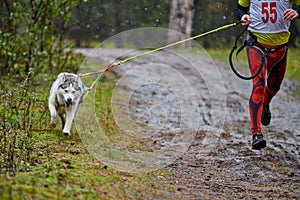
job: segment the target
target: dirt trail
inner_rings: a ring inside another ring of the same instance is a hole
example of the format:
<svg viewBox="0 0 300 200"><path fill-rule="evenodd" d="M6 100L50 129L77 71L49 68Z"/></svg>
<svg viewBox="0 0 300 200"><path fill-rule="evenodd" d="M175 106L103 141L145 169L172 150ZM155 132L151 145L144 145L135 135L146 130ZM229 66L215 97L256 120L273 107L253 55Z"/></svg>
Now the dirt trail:
<svg viewBox="0 0 300 200"><path fill-rule="evenodd" d="M185 199L300 199L300 147L299 143L300 135L300 98L293 95L295 90L295 83L285 80L281 90L271 103L272 121L270 126L262 128L267 141L267 148L261 151L251 151L251 136L248 117L248 98L251 91L251 83L237 78L230 70L226 63L215 62L204 56L203 52L199 54L183 54L170 51L164 51L145 56L118 67L114 70L120 75L119 88L131 94L125 106L134 121L152 128L146 133L156 147L160 149L172 142L172 136L184 128L189 130L189 134L193 134L193 140L185 143L189 146L178 154L176 158L167 168L173 175L166 180L166 184L175 185L177 191L174 198ZM102 49L91 51L87 49L76 50L89 57L107 64L123 59L136 52L118 49Z"/></svg>

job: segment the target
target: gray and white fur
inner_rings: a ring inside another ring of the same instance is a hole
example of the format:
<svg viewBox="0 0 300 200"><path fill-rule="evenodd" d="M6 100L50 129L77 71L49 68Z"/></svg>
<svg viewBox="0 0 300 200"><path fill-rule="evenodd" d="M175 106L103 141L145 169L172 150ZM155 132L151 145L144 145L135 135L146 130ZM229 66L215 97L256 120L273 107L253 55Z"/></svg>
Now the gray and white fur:
<svg viewBox="0 0 300 200"><path fill-rule="evenodd" d="M67 135L71 135L71 130L72 124L75 119L79 105L83 100L83 94L90 88L85 87L82 82L80 75L69 73L60 73L57 77L51 88L48 102L48 106L50 111L51 120L51 124L54 128L57 124L57 116L60 116L62 123L62 129L63 134Z"/></svg>

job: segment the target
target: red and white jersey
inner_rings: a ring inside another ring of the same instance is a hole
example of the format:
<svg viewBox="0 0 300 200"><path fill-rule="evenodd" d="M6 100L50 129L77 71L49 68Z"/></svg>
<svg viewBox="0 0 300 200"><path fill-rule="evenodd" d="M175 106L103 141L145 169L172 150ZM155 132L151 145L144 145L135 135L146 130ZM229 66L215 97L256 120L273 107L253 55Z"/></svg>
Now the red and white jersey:
<svg viewBox="0 0 300 200"><path fill-rule="evenodd" d="M288 0L250 0L250 11L249 9L250 17L252 22L249 25L248 30L250 30L257 33L276 33L289 31L288 30L291 22L289 20L285 20L284 17L284 11L288 9L292 8L292 3Z"/></svg>

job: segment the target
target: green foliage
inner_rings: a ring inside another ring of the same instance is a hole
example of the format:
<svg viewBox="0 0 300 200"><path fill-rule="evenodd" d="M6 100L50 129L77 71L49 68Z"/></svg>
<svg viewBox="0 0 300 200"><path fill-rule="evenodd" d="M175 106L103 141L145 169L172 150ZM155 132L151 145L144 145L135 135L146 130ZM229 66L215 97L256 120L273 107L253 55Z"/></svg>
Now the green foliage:
<svg viewBox="0 0 300 200"><path fill-rule="evenodd" d="M0 161L0 172L6 172L13 174L18 171L26 171L30 170L32 164L35 162L32 155L34 139L32 137L31 132L36 129L42 129L43 120L45 112L45 103L40 100L41 98L38 93L30 90L31 84L28 78L18 85L18 88L2 88L0 91L0 100L1 104L0 109ZM39 120L40 124L35 123Z"/></svg>
<svg viewBox="0 0 300 200"><path fill-rule="evenodd" d="M45 95L48 95L48 87L45 93L45 87L50 85L45 82L53 79L60 71L70 71L74 72L79 67L77 56L71 51L72 45L65 40L64 35L66 31L66 26L72 16L71 10L76 6L76 1L63 0L65 1L32 0L20 1L0 1L0 61L0 114L0 172L13 174L18 171L28 171L35 162L33 157L34 139L31 135L32 131L45 129L48 119L44 116L47 108Z"/></svg>
<svg viewBox="0 0 300 200"><path fill-rule="evenodd" d="M45 124L43 117L38 121L39 116L32 118L32 129L29 134L31 141L27 141L27 148L20 148L22 134L17 134L17 141L14 149L17 165L16 170L20 172L12 176L8 173L0 173L0 199L85 199L145 199L149 198L162 199L171 199L168 191L176 191L167 184L167 189L163 182L157 182L169 175L165 171L160 171L144 174L131 174L118 171L97 160L85 149L83 144L75 133L70 137L66 137L57 130L48 131L44 133L39 129L35 129L37 123ZM99 106L109 105L111 96L111 85L115 84L115 75L108 73L104 80L105 85L99 98ZM100 114L99 119L101 126L107 130L106 134L112 134L116 137L115 127L111 125L111 113L107 116ZM6 164L8 160L2 160L6 156L0 157L0 163L3 172ZM30 157L29 161L23 159L26 149L30 149ZM109 112L108 108L104 108L104 113ZM65 161L61 160L64 156ZM0 147L3 147L1 142ZM39 111L38 113L44 113Z"/></svg>
<svg viewBox="0 0 300 200"><path fill-rule="evenodd" d="M291 79L300 82L300 69L299 71L300 62L299 57L300 53L300 49L294 48L290 48L288 52L288 60L286 76Z"/></svg>
<svg viewBox="0 0 300 200"><path fill-rule="evenodd" d="M72 8L75 6L74 1L45 1L27 0L25 1L1 1L0 6L1 19L0 28L0 65L1 77L8 77L9 80L23 80L30 71L31 73L31 78L35 78L37 75L43 77L46 72L52 72L56 73L67 67L75 70L74 61L74 57L71 51L68 51L72 46L63 40L63 34L65 33L67 24L72 17L71 12Z"/></svg>

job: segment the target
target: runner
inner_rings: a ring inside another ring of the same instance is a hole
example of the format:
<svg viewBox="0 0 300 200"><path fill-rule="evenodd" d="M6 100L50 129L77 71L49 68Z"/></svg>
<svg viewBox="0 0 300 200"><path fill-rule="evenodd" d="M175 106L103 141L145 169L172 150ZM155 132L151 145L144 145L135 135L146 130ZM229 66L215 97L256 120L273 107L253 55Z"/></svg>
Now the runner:
<svg viewBox="0 0 300 200"><path fill-rule="evenodd" d="M238 4L235 13L236 17L241 21L243 26L248 26L249 33L247 39L247 55L251 74L254 75L260 67L262 61L264 65L260 74L253 79L253 90L249 100L250 120L253 140L252 143L252 149L259 150L267 146L262 133L260 124L269 125L271 120L270 103L272 99L279 90L286 70L288 43L290 35L289 29L291 21L300 17L300 0L238 0ZM297 10L292 9L292 3L298 6Z"/></svg>

